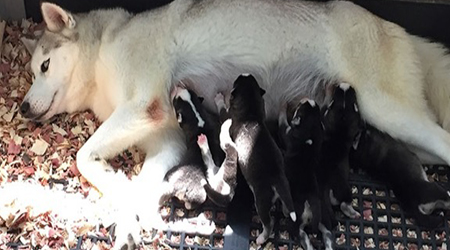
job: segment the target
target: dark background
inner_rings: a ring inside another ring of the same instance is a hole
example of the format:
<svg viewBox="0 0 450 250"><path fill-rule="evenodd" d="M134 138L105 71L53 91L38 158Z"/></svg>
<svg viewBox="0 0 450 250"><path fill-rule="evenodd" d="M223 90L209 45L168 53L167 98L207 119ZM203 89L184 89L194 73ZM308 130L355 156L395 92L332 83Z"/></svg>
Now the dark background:
<svg viewBox="0 0 450 250"><path fill-rule="evenodd" d="M375 14L385 19L398 24L405 28L408 32L435 40L443 43L450 47L450 0L440 0L441 3L423 2L418 2L391 0L354 0L352 1L364 7ZM53 2L58 4L64 8L73 12L83 12L98 8L103 8L122 7L132 12L138 12L161 6L170 2L172 0L49 0L49 2ZM40 0L25 0L27 16L32 18L38 22L42 20L40 13ZM447 1L448 4L443 4Z"/></svg>

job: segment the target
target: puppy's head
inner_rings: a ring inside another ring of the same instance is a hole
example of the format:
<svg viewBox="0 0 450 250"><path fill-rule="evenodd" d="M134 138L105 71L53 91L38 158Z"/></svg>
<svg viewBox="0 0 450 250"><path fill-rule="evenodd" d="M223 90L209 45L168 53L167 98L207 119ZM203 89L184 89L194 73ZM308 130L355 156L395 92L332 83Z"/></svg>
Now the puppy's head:
<svg viewBox="0 0 450 250"><path fill-rule="evenodd" d="M333 95L333 99L325 110L323 119L324 127L327 132L335 133L345 133L349 138L349 140L353 140L358 133L360 129L361 123L361 119L357 102L356 93L354 89L350 85L345 83L340 83L335 89Z"/></svg>
<svg viewBox="0 0 450 250"><path fill-rule="evenodd" d="M303 144L312 145L319 142L322 133L322 129L320 109L318 105L312 100L308 99L303 99L295 111L292 119L290 129L286 132L291 140Z"/></svg>
<svg viewBox="0 0 450 250"><path fill-rule="evenodd" d="M231 92L230 99L230 106L229 113L233 119L258 120L265 120L265 110L263 96L265 92L258 84L256 80L252 75L248 74L243 74L238 77L234 83L233 88Z"/></svg>
<svg viewBox="0 0 450 250"><path fill-rule="evenodd" d="M185 89L179 88L175 90L173 104L176 114L178 122L185 134L188 139L192 139L197 140L198 135L205 125L205 121L202 117L199 111L202 107L203 98L197 96L193 91Z"/></svg>

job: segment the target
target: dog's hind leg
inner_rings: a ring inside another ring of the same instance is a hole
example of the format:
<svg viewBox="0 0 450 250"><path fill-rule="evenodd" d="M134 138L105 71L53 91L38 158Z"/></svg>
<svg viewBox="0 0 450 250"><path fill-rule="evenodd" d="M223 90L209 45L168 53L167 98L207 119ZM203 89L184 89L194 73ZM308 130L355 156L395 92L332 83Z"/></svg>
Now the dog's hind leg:
<svg viewBox="0 0 450 250"><path fill-rule="evenodd" d="M427 182L423 182L417 183L418 187L422 187L417 191L417 198L419 202L418 209L422 214L426 215L430 215L435 209L442 210L450 210L450 192L446 190L438 184L434 182Z"/></svg>
<svg viewBox="0 0 450 250"><path fill-rule="evenodd" d="M447 163L435 155L432 154L422 149L412 145L407 145L410 150L417 155L417 156L422 164L431 165L444 165Z"/></svg>
<svg viewBox="0 0 450 250"><path fill-rule="evenodd" d="M426 113L426 107L422 107L418 104L412 107L411 100L405 101L395 99L389 93L364 91L359 93L358 98L363 116L367 121L378 129L387 133L393 137L416 147L424 150L440 158L450 166L450 134L440 127L437 123L433 121L431 116Z"/></svg>

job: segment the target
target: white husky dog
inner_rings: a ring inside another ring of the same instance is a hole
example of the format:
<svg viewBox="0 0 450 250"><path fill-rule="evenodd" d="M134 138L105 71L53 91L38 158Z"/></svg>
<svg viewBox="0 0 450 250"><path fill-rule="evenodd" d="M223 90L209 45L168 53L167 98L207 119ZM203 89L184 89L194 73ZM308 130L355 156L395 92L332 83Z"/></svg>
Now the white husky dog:
<svg viewBox="0 0 450 250"><path fill-rule="evenodd" d="M291 0L280 1L259 0L176 0L169 5L134 16L121 9L98 10L83 14L71 14L55 4L43 3L41 9L47 28L35 46L31 66L35 79L21 106L21 112L27 118L44 121L59 113L90 109L104 122L77 153L77 166L84 177L106 196L124 200L143 209L133 211L133 219L138 213L142 224L145 210L151 216L144 221L153 225L157 218L158 188L166 172L176 164L185 147L171 103L170 90L181 80L205 99L205 105L214 111L214 97L219 91L228 95L234 81L240 73L252 73L267 92L265 96L267 117L276 121L281 104L297 102L307 96L323 104L326 83L339 81L350 83L356 90L362 115L371 124L427 154L432 161L450 164L450 134L444 130L450 128L450 58L443 46L408 34L400 27L377 17L357 5L344 1L320 3ZM111 171L105 160L132 145L139 145L147 154L143 170L131 186L124 177ZM121 191L128 187L141 189L130 193ZM139 200L148 200L148 204L135 204ZM135 241L139 231L132 232ZM118 240L126 242L126 236Z"/></svg>

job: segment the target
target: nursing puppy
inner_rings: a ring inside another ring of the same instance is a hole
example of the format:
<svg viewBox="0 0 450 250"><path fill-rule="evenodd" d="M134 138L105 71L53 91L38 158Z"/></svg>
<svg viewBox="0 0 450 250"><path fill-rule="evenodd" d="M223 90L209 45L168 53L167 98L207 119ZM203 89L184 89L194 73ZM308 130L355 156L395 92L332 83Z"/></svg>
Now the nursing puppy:
<svg viewBox="0 0 450 250"><path fill-rule="evenodd" d="M280 197L283 207L283 212L295 222L296 216L289 188L289 184L285 175L284 171L282 154L270 134L265 124L265 110L263 96L265 91L260 88L255 78L250 75L246 74L238 77L234 84L231 92L229 114L231 118L222 125L222 129L229 131L227 142L234 145L238 153L238 162L242 173L250 188L254 195L256 209L261 221L263 225L263 231L256 240L257 244L262 244L267 240L273 228L274 222L270 215L271 208L276 200Z"/></svg>
<svg viewBox="0 0 450 250"><path fill-rule="evenodd" d="M229 121L222 126L223 128L220 132L221 149L226 153L225 159L217 173L213 176L208 176L208 180L203 179L201 184L203 185L210 200L212 200L217 206L226 207L233 198L235 193L235 189L237 185L238 154L236 148L226 140L229 138ZM207 137L203 135L199 137L198 144L201 150L203 159L208 168L215 168L216 166L213 160L209 146ZM224 96L219 93L215 98L217 110L220 115L221 123L228 117Z"/></svg>
<svg viewBox="0 0 450 250"><path fill-rule="evenodd" d="M341 83L334 89L333 98L329 105L323 110L323 121L325 132L325 137L322 146L321 161L322 175L319 175L319 184L324 185L329 191L330 198L333 205L339 205L343 213L347 216L353 218L360 217L360 214L354 210L351 204L352 199L351 194L351 189L348 182L349 168L348 155L352 144L356 135L358 134L361 120L356 100L356 95L355 91L349 84Z"/></svg>
<svg viewBox="0 0 450 250"><path fill-rule="evenodd" d="M350 152L350 162L352 167L358 167L365 171L372 177L384 182L389 185L400 202L402 207L406 212L411 213L419 225L430 228L436 228L442 224L443 218L432 214L435 210L450 209L450 197L448 192L438 184L433 182L429 182L420 161L418 157L407 148L405 144L399 141L367 124L366 127L356 139Z"/></svg>
<svg viewBox="0 0 450 250"><path fill-rule="evenodd" d="M208 147L211 152L211 156L215 166L220 166L224 160L225 154L220 145L219 135L221 127L221 123L226 119L226 114L219 112L219 116L211 112L204 108L203 103L204 99L200 97L193 91L189 89L183 91L183 87L177 86L172 93L173 96L175 94L181 97L189 103L193 110L195 115L199 122L198 124L198 128L201 134L204 134L208 139ZM216 173L217 169L218 168L210 166L207 170L215 169L214 173L207 173L211 175ZM222 106L217 106L219 111ZM226 105L221 103L220 103L217 105Z"/></svg>
<svg viewBox="0 0 450 250"><path fill-rule="evenodd" d="M321 114L319 106L313 101L305 98L296 109L289 126L287 118L286 109L281 110L279 118L279 126L280 130L283 134L283 139L286 149L284 159L286 175L289 183L296 214L299 215L299 219L294 223L294 235L300 235L301 243L304 249L313 249L307 233L305 231L305 227L309 227L316 234L319 228L322 233L326 249L332 249L331 227L327 228L322 224L322 210L321 195L316 176L319 166L319 162L323 137L323 130L321 120ZM329 216L333 216L330 205L328 211L326 208L324 219L329 219Z"/></svg>
<svg viewBox="0 0 450 250"><path fill-rule="evenodd" d="M205 176L214 174L216 170L211 165L208 169L203 160L197 141L201 133L209 126L205 117L201 104L201 99L192 91L180 88L176 88L173 94L173 104L179 124L185 135L187 150L183 155L179 164L167 172L163 183L164 191L160 199L160 205L166 200L171 197L175 197L184 202L186 209L194 209L206 201L207 195L201 183Z"/></svg>

